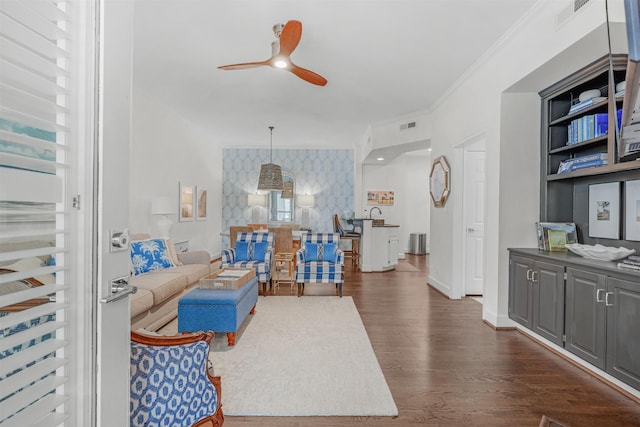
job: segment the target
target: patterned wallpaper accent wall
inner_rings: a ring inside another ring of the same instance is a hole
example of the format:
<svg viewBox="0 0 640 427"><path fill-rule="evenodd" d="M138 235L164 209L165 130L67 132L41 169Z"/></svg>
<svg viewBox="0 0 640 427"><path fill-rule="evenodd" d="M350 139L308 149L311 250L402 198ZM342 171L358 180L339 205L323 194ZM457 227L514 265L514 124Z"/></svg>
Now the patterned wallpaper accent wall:
<svg viewBox="0 0 640 427"><path fill-rule="evenodd" d="M273 149L273 163L280 165L283 171L293 174L295 178L295 195L308 193L315 195L315 207L309 209L309 224L313 231L326 232L333 230L332 216L335 212L341 215L354 210L354 150L322 149ZM241 225L251 222L251 209L247 204L247 194L256 192L260 165L269 162L269 149L223 149L223 158L222 231L228 231L230 225ZM260 222L267 222L267 208L260 208ZM302 212L301 208L296 208L295 223L301 223ZM223 248L228 247L228 240L223 242Z"/></svg>

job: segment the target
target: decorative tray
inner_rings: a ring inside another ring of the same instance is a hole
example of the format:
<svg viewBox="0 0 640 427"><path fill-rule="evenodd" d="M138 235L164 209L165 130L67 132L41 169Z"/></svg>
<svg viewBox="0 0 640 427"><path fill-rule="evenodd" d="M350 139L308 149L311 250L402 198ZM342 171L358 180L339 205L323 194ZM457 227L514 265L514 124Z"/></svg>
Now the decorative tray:
<svg viewBox="0 0 640 427"><path fill-rule="evenodd" d="M574 243L572 244L566 244L566 248L570 251L582 257L606 261L615 261L626 257L635 253L635 249L629 249L622 247L617 248L604 246L599 244L592 245Z"/></svg>

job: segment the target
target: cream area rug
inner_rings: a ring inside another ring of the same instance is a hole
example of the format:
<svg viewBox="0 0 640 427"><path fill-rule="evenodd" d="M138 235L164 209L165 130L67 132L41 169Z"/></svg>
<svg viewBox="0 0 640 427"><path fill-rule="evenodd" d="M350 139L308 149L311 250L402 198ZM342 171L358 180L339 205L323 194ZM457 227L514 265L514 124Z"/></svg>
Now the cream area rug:
<svg viewBox="0 0 640 427"><path fill-rule="evenodd" d="M222 400L225 416L396 416L398 411L374 353L359 315L351 297L331 297L260 296L254 315L243 324L234 347L227 347L225 334L216 334L210 357L214 365L215 374L222 377Z"/></svg>

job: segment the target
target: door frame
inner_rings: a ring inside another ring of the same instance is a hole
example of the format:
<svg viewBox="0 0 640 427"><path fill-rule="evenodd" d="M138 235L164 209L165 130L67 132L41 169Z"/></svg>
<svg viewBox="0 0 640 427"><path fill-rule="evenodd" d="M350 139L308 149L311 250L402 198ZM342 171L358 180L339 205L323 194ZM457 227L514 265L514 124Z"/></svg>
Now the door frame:
<svg viewBox="0 0 640 427"><path fill-rule="evenodd" d="M454 260L452 267L452 278L451 291L449 297L452 299L462 299L466 294L465 286L466 268L466 236L464 220L464 208L466 200L464 193L464 164L465 152L472 150L476 151L481 150L485 150L486 144L486 132L482 131L473 135L460 144L454 147L451 174L451 181L457 185L458 191L452 191L450 196L453 200L453 204L456 208L453 213L452 218L453 223L452 234L452 257ZM486 236L484 242L484 259L483 263L486 267ZM486 212L486 199L485 201L485 214ZM460 254L458 257L454 254Z"/></svg>

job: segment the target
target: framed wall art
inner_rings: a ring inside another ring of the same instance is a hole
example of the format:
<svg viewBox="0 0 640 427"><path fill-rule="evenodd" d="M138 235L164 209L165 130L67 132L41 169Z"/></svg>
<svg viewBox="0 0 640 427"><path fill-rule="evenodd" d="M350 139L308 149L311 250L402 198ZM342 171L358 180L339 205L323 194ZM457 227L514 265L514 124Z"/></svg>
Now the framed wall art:
<svg viewBox="0 0 640 427"><path fill-rule="evenodd" d="M207 216L207 190L196 186L196 193L197 194L196 201L196 220L201 221L206 220Z"/></svg>
<svg viewBox="0 0 640 427"><path fill-rule="evenodd" d="M179 221L183 222L186 221L194 221L194 215L195 209L194 207L195 203L195 199L194 195L195 187L190 185L179 183Z"/></svg>
<svg viewBox="0 0 640 427"><path fill-rule="evenodd" d="M601 184L593 184L589 186L589 237L599 238L620 239L620 182L612 182Z"/></svg>
<svg viewBox="0 0 640 427"><path fill-rule="evenodd" d="M627 240L640 241L640 180L625 181L625 239Z"/></svg>
<svg viewBox="0 0 640 427"><path fill-rule="evenodd" d="M367 191L367 205L394 205L394 191Z"/></svg>

